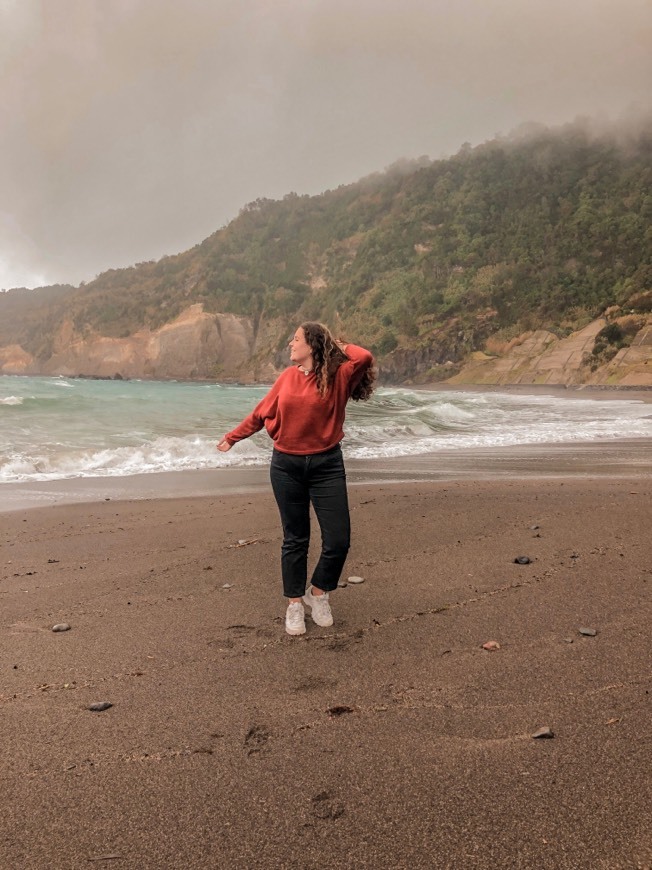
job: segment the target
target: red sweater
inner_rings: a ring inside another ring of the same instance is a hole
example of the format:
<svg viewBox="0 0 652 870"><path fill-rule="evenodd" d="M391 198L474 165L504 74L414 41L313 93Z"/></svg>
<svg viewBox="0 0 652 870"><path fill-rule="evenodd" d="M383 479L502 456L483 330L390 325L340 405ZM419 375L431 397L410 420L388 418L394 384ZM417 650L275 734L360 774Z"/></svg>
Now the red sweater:
<svg viewBox="0 0 652 870"><path fill-rule="evenodd" d="M264 397L251 414L224 437L231 445L250 436L265 427L277 450L284 453L303 455L324 452L337 445L342 440L346 404L353 390L373 361L372 353L362 348L348 343L345 353L348 358L337 370L332 383L325 397L321 397L317 389L316 378L313 372L306 376L296 365L286 369L278 378L268 394Z"/></svg>

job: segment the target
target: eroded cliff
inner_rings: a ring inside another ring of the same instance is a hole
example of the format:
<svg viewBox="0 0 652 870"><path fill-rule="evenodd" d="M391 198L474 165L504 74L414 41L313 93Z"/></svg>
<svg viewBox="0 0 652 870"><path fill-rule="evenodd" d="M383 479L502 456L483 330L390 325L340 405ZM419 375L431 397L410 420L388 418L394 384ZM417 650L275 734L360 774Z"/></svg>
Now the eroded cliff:
<svg viewBox="0 0 652 870"><path fill-rule="evenodd" d="M105 378L186 379L269 383L287 363L287 356L279 351L284 323L255 322L247 316L205 313L201 304L194 304L158 330L143 329L125 338L106 337L91 331L81 336L70 321L65 321L55 335L52 356L39 362L16 343L0 349L0 373L81 376ZM447 357L456 351L454 329L446 342L436 340L418 349L398 348L380 361L382 380L387 383L422 383L439 380L452 384L507 385L514 384L652 386L652 314L638 318L610 316L597 319L564 339L542 329L520 335L498 351L490 339L485 351L475 352L453 364ZM622 346L608 343L603 334L610 323L615 329L614 336L630 331Z"/></svg>
<svg viewBox="0 0 652 870"><path fill-rule="evenodd" d="M82 336L74 328L70 321L65 321L55 335L51 358L39 362L17 345L0 349L0 372L7 374L23 374L164 379L236 379L246 381L268 379L275 371L269 363L255 361L258 348L257 335L251 318L229 314L207 314L200 303L186 309L179 317L155 331L144 329L124 338L111 338L91 331Z"/></svg>

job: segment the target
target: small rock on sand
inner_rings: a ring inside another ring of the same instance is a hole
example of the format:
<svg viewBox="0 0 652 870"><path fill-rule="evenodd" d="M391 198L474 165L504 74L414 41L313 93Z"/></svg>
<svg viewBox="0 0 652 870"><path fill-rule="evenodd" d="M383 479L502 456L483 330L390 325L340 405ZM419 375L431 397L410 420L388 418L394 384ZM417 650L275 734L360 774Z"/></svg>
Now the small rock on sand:
<svg viewBox="0 0 652 870"><path fill-rule="evenodd" d="M87 708L91 711L96 712L102 712L112 707L113 705L111 702L105 701L93 703Z"/></svg>
<svg viewBox="0 0 652 870"><path fill-rule="evenodd" d="M364 578L360 576L349 576L347 582L351 584L359 584L364 582Z"/></svg>
<svg viewBox="0 0 652 870"><path fill-rule="evenodd" d="M554 737L554 733L549 726L543 726L533 733L531 736L533 739L552 738Z"/></svg>
<svg viewBox="0 0 652 870"><path fill-rule="evenodd" d="M532 560L527 556L519 556L514 559L514 563L516 564L523 565L530 564Z"/></svg>
<svg viewBox="0 0 652 870"><path fill-rule="evenodd" d="M482 646L483 649L489 651L495 651L500 649L500 645L496 640L492 640L485 642Z"/></svg>
<svg viewBox="0 0 652 870"><path fill-rule="evenodd" d="M579 633L584 636L590 637L594 637L598 634L596 629L583 627L584 628L579 628Z"/></svg>
<svg viewBox="0 0 652 870"><path fill-rule="evenodd" d="M70 630L71 626L66 623L61 623L53 626L51 630L54 632L65 632Z"/></svg>

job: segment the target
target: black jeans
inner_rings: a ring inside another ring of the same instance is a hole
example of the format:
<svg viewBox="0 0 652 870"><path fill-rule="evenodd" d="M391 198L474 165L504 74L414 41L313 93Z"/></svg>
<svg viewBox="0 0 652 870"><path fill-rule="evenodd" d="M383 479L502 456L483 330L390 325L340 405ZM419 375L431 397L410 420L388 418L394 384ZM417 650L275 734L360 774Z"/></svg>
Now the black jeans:
<svg viewBox="0 0 652 870"><path fill-rule="evenodd" d="M284 538L281 553L281 561L284 595L290 598L299 598L305 593L307 578L307 564L310 536L310 520L309 511L311 502L321 529L322 552L311 579L312 585L326 592L336 589L350 546L350 523L345 470L340 445L324 453L302 456L273 451L270 472L271 483L281 516Z"/></svg>

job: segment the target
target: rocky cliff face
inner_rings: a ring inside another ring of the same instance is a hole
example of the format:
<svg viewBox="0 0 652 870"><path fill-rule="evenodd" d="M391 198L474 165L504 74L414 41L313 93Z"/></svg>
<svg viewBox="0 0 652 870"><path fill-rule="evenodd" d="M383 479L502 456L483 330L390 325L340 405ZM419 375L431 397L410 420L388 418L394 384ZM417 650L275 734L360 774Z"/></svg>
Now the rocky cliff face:
<svg viewBox="0 0 652 870"><path fill-rule="evenodd" d="M21 375L33 373L35 362L34 358L21 347L18 345L14 344L0 348L0 374L11 375Z"/></svg>
<svg viewBox="0 0 652 870"><path fill-rule="evenodd" d="M573 385L585 384L623 386L652 386L652 317L648 317L634 337L630 345L619 350L609 362L603 362L593 354L597 336L607 324L607 319L599 318L584 328L562 339L547 331L540 330L522 335L504 355L493 356L483 353L475 353L458 374L449 379L449 383L499 385L524 384Z"/></svg>
<svg viewBox="0 0 652 870"><path fill-rule="evenodd" d="M264 379L271 374L269 365L256 365L257 338L251 318L227 314L206 314L201 305L192 305L175 320L155 331L142 330L126 338L112 338L96 334L81 336L76 333L71 322L64 322L53 341L54 352L48 360L40 363L16 345L0 349L0 372L6 374L35 374L96 377L210 379L230 379L251 380Z"/></svg>
<svg viewBox="0 0 652 870"><path fill-rule="evenodd" d="M246 383L271 381L287 363L286 356L275 351L284 324L262 322L256 325L251 318L227 314L207 314L200 303L189 307L177 318L156 331L142 330L126 338L112 338L96 334L80 336L69 321L64 323L55 337L52 356L46 361L37 361L17 344L0 348L0 374L35 374L96 377L206 379ZM628 345L605 356L595 355L596 338L608 322L619 323L618 318L599 318L578 332L561 339L546 330L538 330L518 337L499 353L477 352L461 363L451 364L449 355L457 350L451 341L433 342L431 346L415 350L399 348L381 361L381 380L387 383L421 383L438 379L458 385L471 384L504 385L515 384L652 386L652 314L640 319Z"/></svg>

